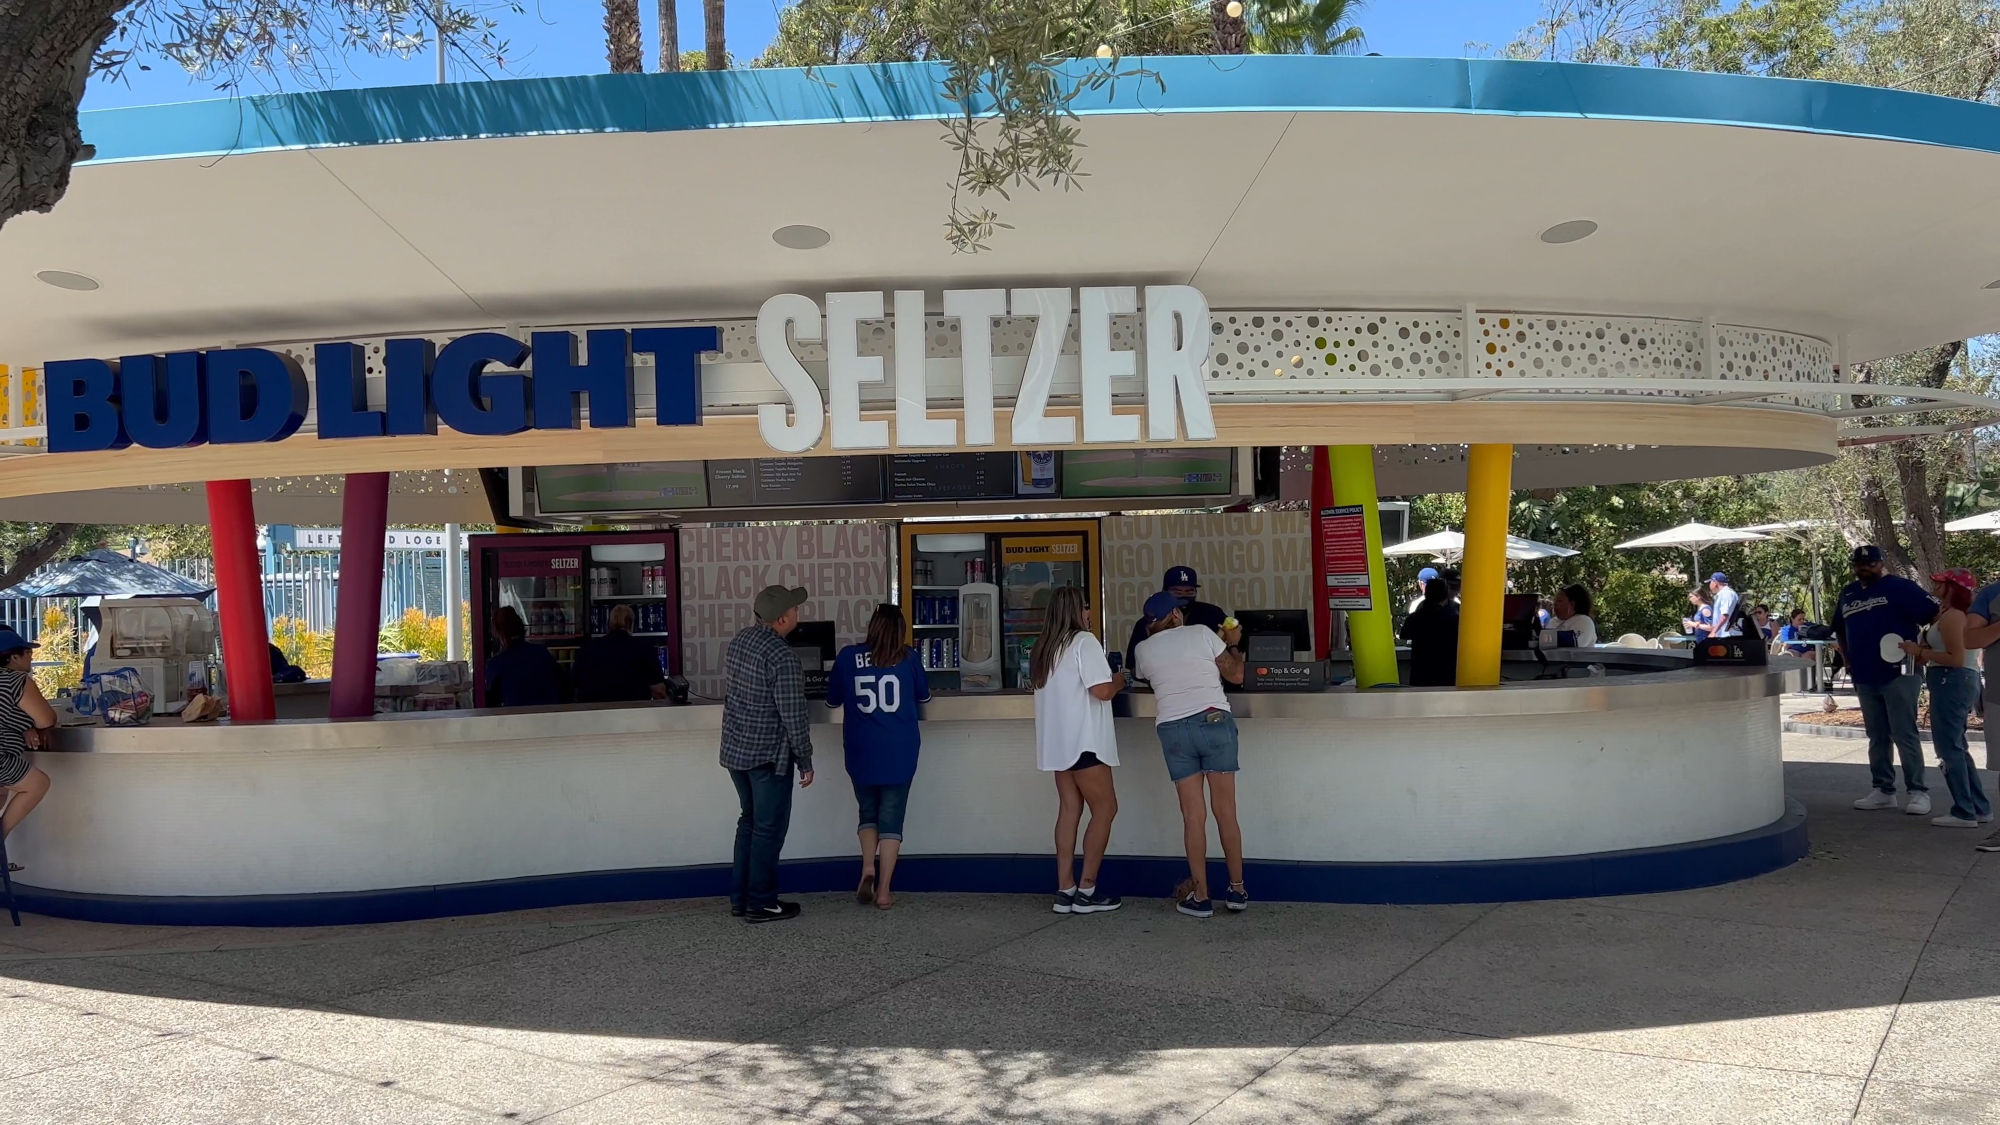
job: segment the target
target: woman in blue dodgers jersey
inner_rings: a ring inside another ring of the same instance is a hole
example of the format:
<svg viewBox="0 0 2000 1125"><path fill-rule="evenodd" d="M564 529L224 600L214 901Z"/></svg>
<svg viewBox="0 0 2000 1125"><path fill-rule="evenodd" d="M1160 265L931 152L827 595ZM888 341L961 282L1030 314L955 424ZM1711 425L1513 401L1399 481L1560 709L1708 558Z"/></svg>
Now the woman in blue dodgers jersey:
<svg viewBox="0 0 2000 1125"><path fill-rule="evenodd" d="M899 606L880 604L869 624L864 643L844 647L837 656L826 699L828 707L842 707L845 762L859 806L858 835L862 860L862 876L856 892L856 902L886 910L893 906L891 882L903 838L904 813L920 749L920 704L930 701L928 681L916 651L908 644L909 630Z"/></svg>

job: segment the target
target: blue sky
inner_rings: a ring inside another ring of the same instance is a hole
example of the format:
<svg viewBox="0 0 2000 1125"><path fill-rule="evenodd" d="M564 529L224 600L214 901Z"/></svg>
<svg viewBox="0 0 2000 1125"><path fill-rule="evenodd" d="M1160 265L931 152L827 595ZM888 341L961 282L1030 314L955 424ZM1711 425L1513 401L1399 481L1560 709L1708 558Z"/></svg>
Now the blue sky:
<svg viewBox="0 0 2000 1125"><path fill-rule="evenodd" d="M1535 19L1541 7L1537 0L1369 0L1358 19L1369 39L1368 49L1389 55L1454 57L1467 53L1467 43L1502 45ZM606 66L601 23L602 7L596 0L526 0L524 15L503 17L503 35L515 49L504 71L488 70L494 76L538 77L605 72ZM192 80L172 64L151 58L148 71L128 67L127 82L93 81L84 101L86 110L220 97L211 82ZM726 28L732 55L745 62L760 52L774 33L779 0L728 0ZM350 87L431 82L436 72L433 57L404 60L360 58L347 61L337 86ZM699 48L703 41L700 0L678 0L681 48ZM652 1L641 0L649 70L658 49ZM452 80L478 80L482 75L462 58L451 58Z"/></svg>

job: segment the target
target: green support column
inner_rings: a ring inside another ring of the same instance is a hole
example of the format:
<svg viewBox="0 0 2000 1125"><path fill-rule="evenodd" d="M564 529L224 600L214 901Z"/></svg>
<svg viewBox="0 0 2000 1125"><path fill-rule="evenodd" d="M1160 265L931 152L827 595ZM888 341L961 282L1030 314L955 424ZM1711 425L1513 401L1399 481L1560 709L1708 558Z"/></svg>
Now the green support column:
<svg viewBox="0 0 2000 1125"><path fill-rule="evenodd" d="M1396 656L1392 615L1394 594L1387 586L1374 466L1374 448L1366 445L1328 446L1328 457L1336 505L1360 505L1364 509L1370 584L1373 594L1373 609L1348 612L1350 646L1353 656L1356 685L1361 688L1399 685L1400 679Z"/></svg>

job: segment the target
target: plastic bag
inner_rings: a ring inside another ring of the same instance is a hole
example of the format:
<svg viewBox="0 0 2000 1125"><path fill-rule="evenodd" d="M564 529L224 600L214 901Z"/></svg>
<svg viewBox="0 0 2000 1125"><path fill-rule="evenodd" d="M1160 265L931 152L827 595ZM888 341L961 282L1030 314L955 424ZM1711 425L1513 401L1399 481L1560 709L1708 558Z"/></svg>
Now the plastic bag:
<svg viewBox="0 0 2000 1125"><path fill-rule="evenodd" d="M152 716L153 698L137 670L128 666L93 674L84 681L82 694L91 699L91 709L107 726L136 726L149 724Z"/></svg>

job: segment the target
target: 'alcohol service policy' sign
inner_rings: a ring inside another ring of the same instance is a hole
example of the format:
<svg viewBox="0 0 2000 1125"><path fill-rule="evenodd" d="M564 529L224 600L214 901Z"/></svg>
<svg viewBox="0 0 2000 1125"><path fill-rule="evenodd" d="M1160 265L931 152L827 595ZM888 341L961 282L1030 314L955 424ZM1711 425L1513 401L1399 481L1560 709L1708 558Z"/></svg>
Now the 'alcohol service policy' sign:
<svg viewBox="0 0 2000 1125"><path fill-rule="evenodd" d="M435 434L440 421L456 432L490 436L581 427L612 428L635 426L632 356L652 355L656 426L701 425L701 356L720 347L717 326L592 329L586 332L537 331L526 342L496 331L469 333L439 347L426 338L388 338L382 348L384 406L369 406L364 347L352 341L316 344L312 383L292 355L269 348L234 348L48 362L44 368L50 452L270 442L291 438L316 406L318 438L338 439ZM759 349L784 401L760 404L758 432L774 452L811 452L828 436L837 450L979 447L997 444L991 322L1000 317L1034 318L1035 332L1008 421L1008 444L1030 448L1178 440L1213 441L1216 433L1204 381L1211 318L1204 295L1189 285L1144 288L1143 417L1112 410L1120 381L1141 379L1141 352L1113 347L1112 318L1139 313L1141 290L1131 286L955 290L943 292L942 311L960 322L962 420L932 416L927 382L925 292L901 289L893 294L895 359L891 373L880 356L860 355L859 323L885 320L884 292L829 292L823 305L799 293L774 296L763 304L755 325ZM1072 314L1078 315L1081 421L1048 415L1049 400ZM894 423L862 417L862 387L893 378ZM825 390L793 352L792 340L826 343Z"/></svg>

